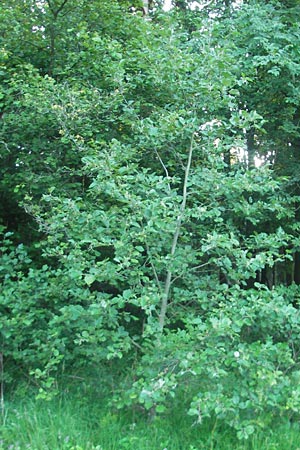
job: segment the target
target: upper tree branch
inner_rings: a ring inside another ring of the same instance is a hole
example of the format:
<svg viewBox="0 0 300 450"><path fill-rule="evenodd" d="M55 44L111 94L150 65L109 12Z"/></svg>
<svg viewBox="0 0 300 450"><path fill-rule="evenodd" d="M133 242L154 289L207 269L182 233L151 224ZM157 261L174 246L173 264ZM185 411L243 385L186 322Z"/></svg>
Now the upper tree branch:
<svg viewBox="0 0 300 450"><path fill-rule="evenodd" d="M69 0L63 0L62 4L56 9L55 9L53 5L52 0L46 0L50 10L52 13L55 19L56 19L58 15L62 10L68 1Z"/></svg>

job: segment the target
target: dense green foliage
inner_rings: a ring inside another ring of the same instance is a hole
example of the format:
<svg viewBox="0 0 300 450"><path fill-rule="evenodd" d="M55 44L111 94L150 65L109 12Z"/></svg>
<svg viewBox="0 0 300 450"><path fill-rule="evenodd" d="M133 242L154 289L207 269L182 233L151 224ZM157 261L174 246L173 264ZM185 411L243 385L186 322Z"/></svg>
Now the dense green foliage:
<svg viewBox="0 0 300 450"><path fill-rule="evenodd" d="M217 1L193 11L186 2L175 2L175 8L165 13L160 2L150 4L150 13L145 17L142 2L87 0L2 1L0 15L3 25L0 31L1 126L0 193L1 259L0 274L1 352L5 363L2 375L6 384L31 380L38 384L38 396L46 399L58 392L60 380L70 374L108 371L111 378L112 406L119 408L137 406L153 414L165 414L183 397L182 413L191 415L199 426L203 420L217 420L235 429L241 439L270 424L274 417L291 420L300 417L299 361L300 337L299 141L300 7L297 1L243 2Z"/></svg>

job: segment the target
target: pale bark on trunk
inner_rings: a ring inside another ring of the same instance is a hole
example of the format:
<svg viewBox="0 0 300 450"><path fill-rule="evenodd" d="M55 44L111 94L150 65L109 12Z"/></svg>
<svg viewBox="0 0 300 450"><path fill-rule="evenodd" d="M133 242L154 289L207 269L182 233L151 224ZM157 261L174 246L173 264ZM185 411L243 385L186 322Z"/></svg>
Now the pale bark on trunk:
<svg viewBox="0 0 300 450"><path fill-rule="evenodd" d="M189 176L192 160L193 146L194 134L193 134L190 145L187 164L185 170L185 175L184 179L182 197L183 197L179 213L177 219L172 241L170 254L171 258L175 255L176 250L181 229L182 223L183 218L186 207L187 195L187 188ZM173 274L171 270L168 269L164 285L164 290L162 296L161 307L159 317L159 327L162 332L164 327L166 317L169 300L170 292L172 281Z"/></svg>
<svg viewBox="0 0 300 450"><path fill-rule="evenodd" d="M148 15L149 13L149 0L143 0L143 7L144 15Z"/></svg>

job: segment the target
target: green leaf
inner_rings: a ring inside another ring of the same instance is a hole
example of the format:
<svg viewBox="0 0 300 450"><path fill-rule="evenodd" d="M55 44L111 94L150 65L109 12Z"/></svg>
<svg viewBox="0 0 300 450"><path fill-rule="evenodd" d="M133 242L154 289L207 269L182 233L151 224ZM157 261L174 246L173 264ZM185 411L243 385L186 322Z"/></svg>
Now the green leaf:
<svg viewBox="0 0 300 450"><path fill-rule="evenodd" d="M95 275L91 274L86 274L84 278L85 281L88 286L92 285L92 284L96 279Z"/></svg>

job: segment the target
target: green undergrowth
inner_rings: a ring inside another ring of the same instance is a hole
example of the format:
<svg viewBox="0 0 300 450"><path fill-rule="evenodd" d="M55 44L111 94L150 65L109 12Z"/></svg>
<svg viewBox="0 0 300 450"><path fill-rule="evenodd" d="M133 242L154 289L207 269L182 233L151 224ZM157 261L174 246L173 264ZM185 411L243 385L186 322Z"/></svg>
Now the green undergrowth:
<svg viewBox="0 0 300 450"><path fill-rule="evenodd" d="M300 427L296 424L276 424L272 429L254 435L246 441L239 441L233 432L220 423L206 422L199 424L193 424L192 419L184 415L179 408L167 414L149 419L140 411L115 412L108 407L108 400L100 397L88 398L82 392L81 397L77 395L64 395L48 401L35 400L34 396L28 396L22 400L6 401L4 414L1 419L0 450L132 450L273 450L300 450Z"/></svg>

